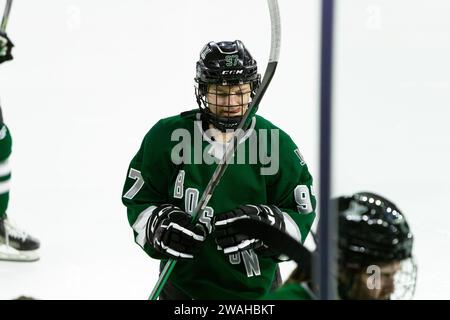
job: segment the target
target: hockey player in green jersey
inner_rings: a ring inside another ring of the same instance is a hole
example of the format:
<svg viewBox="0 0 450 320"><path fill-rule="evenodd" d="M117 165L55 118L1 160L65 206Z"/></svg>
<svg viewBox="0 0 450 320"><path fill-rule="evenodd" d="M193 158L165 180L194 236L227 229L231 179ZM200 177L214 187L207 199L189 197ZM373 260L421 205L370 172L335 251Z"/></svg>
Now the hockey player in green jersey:
<svg viewBox="0 0 450 320"><path fill-rule="evenodd" d="M0 260L21 261L34 261L38 259L39 241L18 228L8 219L7 212L9 201L9 196L11 172L9 165L9 158L11 153L12 141L11 135L9 129L3 121L2 111L0 105ZM5 33L0 32L0 63L13 59L11 52L13 44Z"/></svg>
<svg viewBox="0 0 450 320"><path fill-rule="evenodd" d="M339 230L339 238L338 245L339 249L338 266L339 270L338 283L338 294L340 299L366 300L408 299L413 297L416 283L416 265L412 255L413 241L413 236L404 215L392 202L377 194L366 192L361 192L348 197L340 197L334 200L338 212ZM306 281L303 270L297 268L283 286L274 292L267 294L264 299L277 300L306 300L315 299L312 281Z"/></svg>
<svg viewBox="0 0 450 320"><path fill-rule="evenodd" d="M196 96L199 108L161 120L153 126L144 138L141 147L130 163L121 199L127 208L128 220L134 231L135 240L151 258L161 259L162 265L170 258L179 259L159 298L167 299L259 299L270 291L276 279L277 263L284 259L260 240L234 230L233 224L240 219L251 219L265 222L282 231L288 233L299 242L304 241L314 220L316 202L312 187L313 180L297 146L287 134L261 116L252 115L235 153L204 211L199 214L198 222L192 222L191 215L233 135L260 83L256 62L241 41L210 42L202 50L196 68Z"/></svg>

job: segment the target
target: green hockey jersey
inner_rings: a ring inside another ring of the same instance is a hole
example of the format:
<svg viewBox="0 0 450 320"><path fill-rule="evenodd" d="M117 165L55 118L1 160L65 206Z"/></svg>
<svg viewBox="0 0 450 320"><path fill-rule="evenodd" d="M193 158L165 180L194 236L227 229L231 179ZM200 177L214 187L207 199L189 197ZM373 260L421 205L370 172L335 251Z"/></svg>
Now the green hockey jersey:
<svg viewBox="0 0 450 320"><path fill-rule="evenodd" d="M212 217L229 211L243 204L272 204L280 208L285 218L286 232L299 241L304 241L315 218L316 201L312 187L313 180L302 156L295 144L287 134L262 117L256 115L251 121L248 129L240 140L236 151L204 211L199 214L199 222L203 224L210 233L207 237L199 254L191 260L182 260L178 261L170 277L170 282L178 289L194 299L259 299L268 292L274 279L277 261L272 258L259 256L254 250L247 250L226 256L216 245L212 233ZM154 209L161 204L170 203L192 214L219 161L221 160L226 147L225 143L217 142L203 124L198 109L172 117L163 119L154 125L146 135L139 150L132 160L128 169L122 196L122 201L127 208L128 220L134 231L135 240L151 258L167 260L146 242L146 224Z"/></svg>

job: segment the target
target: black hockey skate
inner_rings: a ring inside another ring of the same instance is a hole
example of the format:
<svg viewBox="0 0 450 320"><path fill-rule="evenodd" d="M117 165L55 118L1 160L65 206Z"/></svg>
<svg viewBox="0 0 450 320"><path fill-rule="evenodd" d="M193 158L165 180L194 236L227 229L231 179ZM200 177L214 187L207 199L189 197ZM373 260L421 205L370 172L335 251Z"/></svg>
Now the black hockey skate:
<svg viewBox="0 0 450 320"><path fill-rule="evenodd" d="M39 259L38 250L40 246L39 241L18 228L12 224L10 222L6 216L0 218L0 260L15 261L35 261Z"/></svg>

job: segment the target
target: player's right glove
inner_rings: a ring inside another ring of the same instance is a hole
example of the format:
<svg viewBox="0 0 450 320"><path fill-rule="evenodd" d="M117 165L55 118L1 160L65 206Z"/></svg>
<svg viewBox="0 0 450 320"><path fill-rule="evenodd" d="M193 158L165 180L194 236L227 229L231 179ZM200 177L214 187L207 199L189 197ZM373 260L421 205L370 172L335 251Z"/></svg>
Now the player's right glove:
<svg viewBox="0 0 450 320"><path fill-rule="evenodd" d="M283 215L279 208L273 205L243 205L231 211L214 217L214 233L217 245L224 250L225 254L233 253L250 249L254 249L270 257L273 253L269 252L269 248L260 240L249 236L236 229L234 225L241 219L247 219L260 221L268 224L280 230L285 231L285 224Z"/></svg>
<svg viewBox="0 0 450 320"><path fill-rule="evenodd" d="M12 49L14 46L6 34L0 31L0 63L13 59L13 57L11 53Z"/></svg>
<svg viewBox="0 0 450 320"><path fill-rule="evenodd" d="M154 210L147 224L147 241L151 247L164 254L172 258L179 259L192 259L196 253L198 253L202 244L206 237L206 232L203 226L198 223L196 224L192 223L192 217L188 214L177 207L170 204L164 204Z"/></svg>

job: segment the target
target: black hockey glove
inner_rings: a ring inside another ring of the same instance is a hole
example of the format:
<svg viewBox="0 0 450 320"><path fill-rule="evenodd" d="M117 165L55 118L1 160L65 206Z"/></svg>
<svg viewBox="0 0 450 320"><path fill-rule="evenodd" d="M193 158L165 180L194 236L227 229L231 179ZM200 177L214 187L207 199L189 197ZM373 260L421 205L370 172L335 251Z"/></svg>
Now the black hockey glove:
<svg viewBox="0 0 450 320"><path fill-rule="evenodd" d="M260 240L249 236L237 230L233 225L237 221L241 219L251 219L264 222L280 230L285 231L285 224L283 214L276 206L270 205L243 205L227 213L214 217L214 233L217 245L223 249L225 254L233 253L250 249L254 249L261 252L268 250L268 247Z"/></svg>
<svg viewBox="0 0 450 320"><path fill-rule="evenodd" d="M193 224L191 216L177 207L169 204L165 204L158 207L153 213L147 224L146 234L148 244L160 252L172 258L181 259L192 259L196 253L198 253L202 244L206 237L206 232L204 228L201 224Z"/></svg>
<svg viewBox="0 0 450 320"><path fill-rule="evenodd" d="M0 63L13 59L13 57L11 53L12 49L14 46L13 44L5 33L1 32L0 33Z"/></svg>

